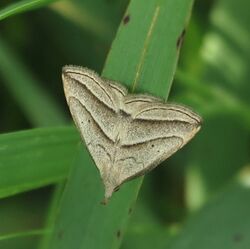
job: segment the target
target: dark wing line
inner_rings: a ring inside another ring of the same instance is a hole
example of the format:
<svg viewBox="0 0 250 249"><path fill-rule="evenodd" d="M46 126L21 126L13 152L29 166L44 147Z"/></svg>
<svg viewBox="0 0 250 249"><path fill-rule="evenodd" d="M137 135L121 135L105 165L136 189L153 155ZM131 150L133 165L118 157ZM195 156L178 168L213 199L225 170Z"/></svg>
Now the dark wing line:
<svg viewBox="0 0 250 249"><path fill-rule="evenodd" d="M110 160L111 162L112 160L110 153L109 154L103 145L102 147L102 145L98 143L99 144L94 144L94 146L98 146L103 149L106 153ZM93 144L94 143L90 142L86 145L89 146Z"/></svg>
<svg viewBox="0 0 250 249"><path fill-rule="evenodd" d="M201 122L200 119L196 118L197 117L192 116L185 112L178 109L178 111L177 109L169 108L167 109L170 110L176 111L178 112L186 115L199 123Z"/></svg>
<svg viewBox="0 0 250 249"><path fill-rule="evenodd" d="M150 108L145 110L145 109L140 112L137 114L136 115L134 118L136 119L137 116L143 113L153 110L160 110L158 109L165 110L169 110L176 111L178 112L186 115L197 122L200 123L200 120L199 120L183 111L182 111L178 109L174 109L170 107L171 108L167 107L152 107L154 108ZM165 121L167 120L163 120L161 121Z"/></svg>
<svg viewBox="0 0 250 249"><path fill-rule="evenodd" d="M114 107L115 105L113 99L111 98L109 94L106 90L106 89L101 86L98 81L96 81L94 77L90 77L89 75L82 73L75 72L71 71L72 72L68 71L70 73L78 74L79 75L83 75L93 80L104 92L110 100L112 103ZM84 85L78 81L79 80L73 79L75 80L82 85ZM101 78L99 79L102 81L103 81ZM89 89L88 90L93 94ZM87 88L86 85L85 88Z"/></svg>
<svg viewBox="0 0 250 249"><path fill-rule="evenodd" d="M98 143L99 144L95 144L104 150L109 158L110 162L112 161L112 156L111 158L110 152L109 154L103 145L102 147L102 145Z"/></svg>
<svg viewBox="0 0 250 249"><path fill-rule="evenodd" d="M110 108L107 104L106 106L106 103L105 103L100 99L93 94L91 90L90 90L84 85L79 81L75 79L74 80L75 82L80 85L84 87L86 91L87 91L96 99L101 103L105 105L106 108L107 106L107 108L115 113L116 113L114 109ZM75 96L74 98L76 99Z"/></svg>
<svg viewBox="0 0 250 249"><path fill-rule="evenodd" d="M96 144L103 149L106 153L107 157L108 155L109 158L111 162L111 156L105 149L101 144ZM88 152L94 162L95 162L95 160L92 154L91 152L90 154L89 148L88 148ZM88 145L92 145L92 142L91 142L87 144L87 148L88 147L90 146ZM96 162L95 165L99 170L99 168L97 166Z"/></svg>
<svg viewBox="0 0 250 249"><path fill-rule="evenodd" d="M177 123L190 124L190 122L182 120L177 119L169 120L162 120L164 119L160 120L155 120L140 118L136 118L138 119L134 119L133 121L137 121L151 123L153 124L159 122L164 122L168 123L166 122Z"/></svg>
<svg viewBox="0 0 250 249"><path fill-rule="evenodd" d="M157 102L157 99L159 103L162 103L160 99L159 100L155 97L151 96L143 95L140 97L141 96L137 96L135 95L131 94L129 95L134 97L131 99L124 100L126 101L123 103L128 104L135 102L149 103L153 103Z"/></svg>
<svg viewBox="0 0 250 249"><path fill-rule="evenodd" d="M91 114L89 110L87 110L87 108L83 105L85 104L83 104L76 98L72 96L70 96L69 99L73 98L75 100L79 103L82 107L83 108L86 110L93 120L96 126L101 133L109 140L114 143L116 141L111 140L113 139L111 138L103 131L98 123L95 119Z"/></svg>
<svg viewBox="0 0 250 249"><path fill-rule="evenodd" d="M122 94L123 96L126 96L126 94L124 95L124 92L119 89L119 87L118 87L114 84L109 84L110 87L116 90Z"/></svg>
<svg viewBox="0 0 250 249"><path fill-rule="evenodd" d="M144 166L143 162L139 161L137 161L135 157L129 156L131 157L127 157L116 160L118 161L115 162L124 161L129 159L133 160L136 164L142 164Z"/></svg>
<svg viewBox="0 0 250 249"><path fill-rule="evenodd" d="M182 137L174 135L170 136L160 137L152 139L151 139L136 143L132 144L126 144L119 146L122 148L126 148L133 147L139 145L143 145L141 144L152 142L156 140L170 138L177 138L182 140L182 145L184 142L184 141Z"/></svg>
<svg viewBox="0 0 250 249"><path fill-rule="evenodd" d="M159 164L155 162L157 161L153 162L149 168L145 169L145 168L142 170L136 173L136 174L125 179L122 183L128 181L128 180L136 178L140 176L145 175L145 173L149 172L150 171L158 165ZM170 137L175 137L182 140L182 143L181 148L183 144L183 139L180 137L176 136L172 136ZM165 157L164 161L166 159Z"/></svg>
<svg viewBox="0 0 250 249"><path fill-rule="evenodd" d="M148 103L152 103L152 101L142 100L143 99L139 100L137 99L138 100L133 100L125 101L125 104L129 104L135 102Z"/></svg>

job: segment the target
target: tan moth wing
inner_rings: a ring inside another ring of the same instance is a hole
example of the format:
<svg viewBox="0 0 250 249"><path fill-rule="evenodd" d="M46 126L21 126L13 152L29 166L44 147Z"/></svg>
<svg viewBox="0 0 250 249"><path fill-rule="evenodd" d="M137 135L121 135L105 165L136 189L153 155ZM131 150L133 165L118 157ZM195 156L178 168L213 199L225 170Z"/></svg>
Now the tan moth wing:
<svg viewBox="0 0 250 249"><path fill-rule="evenodd" d="M84 68L72 66L68 66L63 68L63 79L65 95L72 115L75 123L79 130L82 138L84 139L85 143L99 170L106 188L106 192L112 193L113 189L108 186L117 186L116 179L109 176L109 172L111 171L111 166L114 164L113 159L116 149L114 145L119 132L119 117L117 114L120 109L120 102L126 94L126 89L111 82L112 81L107 82L102 80L92 71Z"/></svg>
<svg viewBox="0 0 250 249"><path fill-rule="evenodd" d="M117 158L117 162L122 161L123 165L119 165L121 172L121 182L125 181L138 175L142 175L155 167L160 163L165 160L187 143L200 129L201 121L200 117L186 108L181 106L165 104L155 97L145 96L127 95L124 99L124 112L130 115L131 119L124 127L123 137L121 138L120 155L120 159ZM139 167L133 167L136 162Z"/></svg>
<svg viewBox="0 0 250 249"><path fill-rule="evenodd" d="M67 101L74 120L99 170L105 186L105 197L109 198L115 189L120 186L123 182L142 174L150 170L166 159L188 142L200 129L201 119L199 116L188 109L178 105L172 105L163 103L160 99L151 96L139 95L127 95L126 89L117 83L103 79L89 69L72 66L66 66L63 70L63 76L64 88Z"/></svg>

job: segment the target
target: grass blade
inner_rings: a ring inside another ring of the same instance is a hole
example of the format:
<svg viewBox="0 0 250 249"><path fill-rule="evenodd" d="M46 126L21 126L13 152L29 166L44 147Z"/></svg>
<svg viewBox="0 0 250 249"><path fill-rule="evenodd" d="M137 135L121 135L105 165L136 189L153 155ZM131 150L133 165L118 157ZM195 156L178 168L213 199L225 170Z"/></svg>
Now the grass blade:
<svg viewBox="0 0 250 249"><path fill-rule="evenodd" d="M189 72L189 76L197 75L199 85L195 90L189 83L189 89L192 89L194 94L201 90L198 94L199 98L203 95L203 104L197 104L198 111L202 107L205 120L203 131L193 144L193 148L186 163L189 165L186 182L187 186L187 203L191 211L198 209L207 201L210 196L214 194L222 187L230 181L242 166L249 162L249 124L250 102L249 94L250 90L249 79L250 74L248 69L250 66L250 44L246 41L250 39L249 30L250 17L247 10L250 8L250 1L244 1L238 6L234 0L220 0L214 4L211 12L209 29L204 37L198 62L200 70L197 72ZM199 190L199 198L194 198L197 194Z"/></svg>
<svg viewBox="0 0 250 249"><path fill-rule="evenodd" d="M14 194L55 183L60 181L66 179L69 171L69 166L72 162L74 153L79 138L73 127L62 127L60 128L56 128L36 129L6 134L0 136L0 198L6 197Z"/></svg>
<svg viewBox="0 0 250 249"><path fill-rule="evenodd" d="M8 17L16 15L16 14L31 10L47 5L52 2L57 1L55 0L22 0L15 3L10 4L0 10L0 21Z"/></svg>
<svg viewBox="0 0 250 249"><path fill-rule="evenodd" d="M40 126L57 125L61 124L66 123L66 117L57 103L41 85L31 74L22 62L12 53L10 49L4 41L0 38L0 59L2 62L0 65L1 76L5 79L1 82L5 83L6 88L11 92L31 123L36 126Z"/></svg>
<svg viewBox="0 0 250 249"><path fill-rule="evenodd" d="M228 186L211 202L204 208L190 219L179 235L175 239L171 246L168 248L175 249L197 249L201 248L206 249L220 249L224 248L231 249L236 248L241 249L245 249L249 248L250 240L249 234L250 226L249 210L250 208L250 191L249 184L250 176L248 167L241 180L233 183Z"/></svg>
<svg viewBox="0 0 250 249"><path fill-rule="evenodd" d="M170 90L178 56L180 47L180 37L183 33L183 30L187 24L187 20L190 14L192 4L191 0L164 1L156 0L145 3L133 0L130 4L114 41L103 72L103 76L121 81L133 89L145 91L167 98ZM62 249L67 248L78 249L84 248L93 249L118 248L129 218L130 208L134 203L143 178L129 182L124 185L119 192L113 196L110 202L107 206L102 206L100 202L103 196L103 187L98 173L93 162L86 151L81 149L65 191L52 240L51 249Z"/></svg>

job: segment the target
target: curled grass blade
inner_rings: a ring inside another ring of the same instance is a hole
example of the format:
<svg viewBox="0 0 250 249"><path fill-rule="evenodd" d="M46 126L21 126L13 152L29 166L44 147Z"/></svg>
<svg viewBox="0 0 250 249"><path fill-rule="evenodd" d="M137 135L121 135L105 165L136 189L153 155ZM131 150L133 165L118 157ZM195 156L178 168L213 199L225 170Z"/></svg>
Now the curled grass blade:
<svg viewBox="0 0 250 249"><path fill-rule="evenodd" d="M21 0L15 3L12 3L8 5L0 10L0 21L4 19L15 15L20 13L38 8L44 6L48 5L48 4L57 1L55 0Z"/></svg>
<svg viewBox="0 0 250 249"><path fill-rule="evenodd" d="M57 128L35 129L1 135L0 140L0 198L6 197L14 194L40 187L59 182L67 178L70 164L71 165L79 136L72 127L59 127Z"/></svg>

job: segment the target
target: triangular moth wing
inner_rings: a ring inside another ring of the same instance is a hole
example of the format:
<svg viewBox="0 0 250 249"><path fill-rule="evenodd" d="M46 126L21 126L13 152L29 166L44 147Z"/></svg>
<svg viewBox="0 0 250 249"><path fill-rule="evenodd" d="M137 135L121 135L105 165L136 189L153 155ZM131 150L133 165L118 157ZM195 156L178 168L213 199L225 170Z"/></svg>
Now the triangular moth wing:
<svg viewBox="0 0 250 249"><path fill-rule="evenodd" d="M126 93L126 89L118 85L111 81L101 79L99 76L92 71L86 68L71 66L67 66L63 68L63 79L65 95L74 121L80 132L81 136L89 150L105 184L107 176L109 174L110 168L113 164L113 159L116 149L114 145L117 135L119 132L118 128L119 118L118 116L120 103L123 103L123 98ZM113 179L108 179L109 183L105 190L112 193L108 186L117 186L116 182L109 182Z"/></svg>
<svg viewBox="0 0 250 249"><path fill-rule="evenodd" d="M112 81L102 79L92 71L86 68L71 66L66 66L63 70L63 79L66 98L73 118L101 174L105 187L105 195L106 199L110 197L115 189L127 180L143 174L151 169L167 158L189 141L196 133L200 127L200 117L184 107L164 104L160 99L151 96L139 95L127 95L127 90L122 86Z"/></svg>
<svg viewBox="0 0 250 249"><path fill-rule="evenodd" d="M118 120L117 113L119 112L120 104L123 100L123 98L126 93L125 88L119 87L121 88L116 87L116 88L107 81L99 77L96 73L89 69L80 67L72 66L66 66L63 68L63 72L62 76L64 85L64 90L67 101L72 115L75 122L76 116L79 116L77 112L74 110L74 106L70 104L73 98L77 99L79 104L81 104L90 114L93 120L97 123L100 128L111 141L115 141L116 133L116 129ZM83 122L86 123L85 120L84 118ZM81 133L81 127L77 126L79 127Z"/></svg>
<svg viewBox="0 0 250 249"><path fill-rule="evenodd" d="M177 105L171 105L162 103L160 99L152 98L149 96L143 96L129 95L125 97L123 110L127 115L131 115L131 121L126 123L125 131L120 139L120 150L116 158L116 164L115 168L119 169L119 174L116 173L116 182L120 184L127 180L143 174L157 166L160 163L165 160L183 146L199 131L201 123L201 118L196 114L184 107Z"/></svg>
<svg viewBox="0 0 250 249"><path fill-rule="evenodd" d="M123 109L127 114L131 115L133 121L129 123L126 134L123 139L123 144L127 145L141 143L154 139L172 135L179 136L183 139L184 144L188 141L197 133L200 128L201 122L201 117L193 112L189 109L180 105L170 104L163 103L161 100L154 97L146 96L143 100L142 96L138 99L136 95L129 95L124 98L124 105Z"/></svg>

